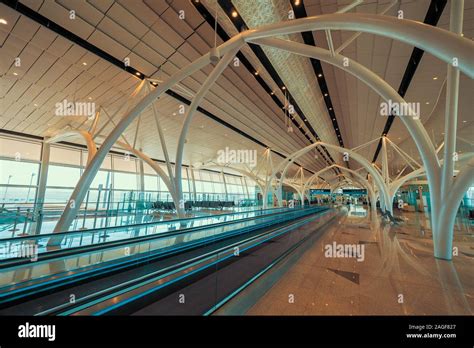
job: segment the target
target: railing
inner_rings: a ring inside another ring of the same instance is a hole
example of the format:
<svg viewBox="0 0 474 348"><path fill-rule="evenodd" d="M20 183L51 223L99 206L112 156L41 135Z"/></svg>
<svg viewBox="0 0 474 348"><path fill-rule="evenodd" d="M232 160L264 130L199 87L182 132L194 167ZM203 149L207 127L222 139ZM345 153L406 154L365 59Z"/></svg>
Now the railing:
<svg viewBox="0 0 474 348"><path fill-rule="evenodd" d="M95 245L103 245L109 243L126 240L128 241L150 236L155 236L159 234L170 233L176 234L178 232L200 229L215 224L226 224L237 221L242 221L262 216L270 217L274 220L279 218L279 216L285 212L291 212L293 213L304 210L304 208L286 209L288 208L274 208L272 209L263 209L244 212L223 214L212 216L204 216L181 219L176 219L167 221L151 222L119 227L117 226L87 230L60 232L62 233L51 233L36 235L26 235L18 237L0 239L0 260L21 258L30 259L51 251L79 248Z"/></svg>

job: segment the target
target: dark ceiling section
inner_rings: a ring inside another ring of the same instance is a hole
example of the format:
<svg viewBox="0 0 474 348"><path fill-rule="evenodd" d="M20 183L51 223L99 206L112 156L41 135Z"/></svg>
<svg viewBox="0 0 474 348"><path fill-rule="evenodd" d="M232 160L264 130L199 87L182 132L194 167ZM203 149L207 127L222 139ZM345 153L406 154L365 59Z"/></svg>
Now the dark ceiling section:
<svg viewBox="0 0 474 348"><path fill-rule="evenodd" d="M328 87L325 78L324 72L320 61L316 59L310 58L311 63L322 94L324 98L326 105L328 114L330 118L340 146L344 148L344 144L333 106L331 100ZM304 4L304 0L297 0L298 2L294 0L290 0L291 5L295 15L295 18L303 18L307 17L307 15ZM311 46L317 46L313 36L312 32L308 31L309 32L303 32L301 33L304 43Z"/></svg>
<svg viewBox="0 0 474 348"><path fill-rule="evenodd" d="M424 53L424 51L416 47L415 47L408 62L405 72L398 90L400 96L404 97L410 85L412 79L420 63ZM432 0L431 2L424 20L424 23L429 25L436 26L441 16L447 2L447 0ZM396 116L390 115L387 120L381 136L386 136L388 133ZM382 140L380 139L372 161L372 162L376 162L382 146Z"/></svg>
<svg viewBox="0 0 474 348"><path fill-rule="evenodd" d="M122 61L118 59L94 45L78 36L61 26L16 0L0 0L6 5L43 26L48 28L59 35L80 46L103 59L136 77L143 79L147 77L141 72L131 66L125 66ZM262 147L269 148L267 145L225 121L202 107L198 107L198 111L224 126L234 131ZM166 93L181 102L187 105L191 105L191 101L174 91L168 90ZM275 154L283 158L287 157L283 154L274 150L270 150ZM309 173L314 174L314 172L306 168L303 168ZM302 167L299 163L295 162L295 165ZM151 84L156 85L156 83Z"/></svg>
<svg viewBox="0 0 474 348"><path fill-rule="evenodd" d="M303 121L313 136L319 141L319 137L288 90L285 87L283 82L263 51L259 45L248 44L277 85L287 92L289 102L293 105L295 110L301 117ZM279 108L283 109L284 105L261 77L260 75L256 74L257 70L240 51L236 54L239 59L248 70L254 76L257 81L271 97L273 101L277 104ZM217 27L217 33L224 42L230 39L230 37L218 22L216 25L214 16L208 11L206 7L199 2L194 1L193 4L195 7L208 23L213 28ZM248 29L247 25L239 15L233 17L232 12L237 12L230 1L224 0L217 1L221 7L228 16L238 31L243 31ZM335 162L325 147L321 146L323 152L317 147L316 149L329 166ZM302 129L294 117L291 117L291 121L300 131L310 143L314 143L310 137ZM338 174L340 174L339 168L333 170Z"/></svg>

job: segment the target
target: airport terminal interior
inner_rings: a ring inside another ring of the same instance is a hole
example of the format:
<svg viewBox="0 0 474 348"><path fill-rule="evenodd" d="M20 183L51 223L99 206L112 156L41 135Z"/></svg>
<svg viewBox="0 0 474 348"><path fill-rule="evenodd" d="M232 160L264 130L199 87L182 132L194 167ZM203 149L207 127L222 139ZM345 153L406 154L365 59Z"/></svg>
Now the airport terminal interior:
<svg viewBox="0 0 474 348"><path fill-rule="evenodd" d="M342 315L473 315L474 308L474 0L1 0L0 5L0 316L35 315L144 315L285 316Z"/></svg>

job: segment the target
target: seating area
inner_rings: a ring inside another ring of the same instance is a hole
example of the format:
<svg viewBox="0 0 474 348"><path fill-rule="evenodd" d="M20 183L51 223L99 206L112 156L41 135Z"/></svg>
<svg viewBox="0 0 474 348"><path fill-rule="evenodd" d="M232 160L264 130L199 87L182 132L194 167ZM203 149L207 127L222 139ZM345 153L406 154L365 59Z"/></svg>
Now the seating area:
<svg viewBox="0 0 474 348"><path fill-rule="evenodd" d="M194 208L200 208L221 210L224 208L230 208L235 207L234 201L187 201L183 204L186 211L190 211ZM169 202L157 201L152 204L152 208L157 210L172 211L176 210L174 202Z"/></svg>

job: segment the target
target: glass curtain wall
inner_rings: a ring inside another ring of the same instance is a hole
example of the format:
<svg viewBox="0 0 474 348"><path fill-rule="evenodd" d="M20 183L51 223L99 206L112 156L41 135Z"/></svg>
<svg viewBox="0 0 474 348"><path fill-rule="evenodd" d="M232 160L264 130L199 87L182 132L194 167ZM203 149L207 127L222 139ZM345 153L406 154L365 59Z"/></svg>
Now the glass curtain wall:
<svg viewBox="0 0 474 348"><path fill-rule="evenodd" d="M144 162L143 184L144 192L140 191L141 185L139 160L129 155L110 153L105 159L90 188L83 205L88 205L88 209L96 207L100 209L115 208L120 205L124 206L130 201L172 201L171 197L167 188L162 179L157 176L152 168ZM0 204L14 206L25 206L34 204L38 182L41 154L41 141L28 138L5 135L0 135ZM203 170L194 170L194 185L192 179L191 168L183 168L182 178L182 184L185 200L233 201L237 204L243 200L255 199L255 183L250 179L225 173L225 182L222 173ZM45 198L45 205L58 206L64 206L69 198L82 173L87 162L87 150L80 147L76 147L59 144L51 144L49 170ZM158 164L167 172L165 163Z"/></svg>

